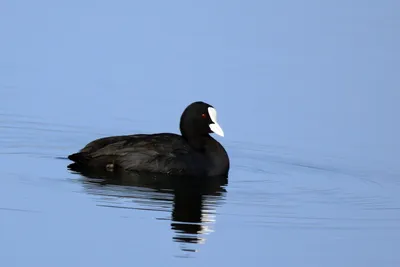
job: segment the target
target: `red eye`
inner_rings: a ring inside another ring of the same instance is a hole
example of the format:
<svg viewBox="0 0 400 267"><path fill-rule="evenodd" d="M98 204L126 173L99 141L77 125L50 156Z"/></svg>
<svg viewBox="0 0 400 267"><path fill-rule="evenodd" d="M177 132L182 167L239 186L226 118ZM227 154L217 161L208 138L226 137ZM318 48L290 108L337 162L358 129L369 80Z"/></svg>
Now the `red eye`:
<svg viewBox="0 0 400 267"><path fill-rule="evenodd" d="M206 114L204 112L201 116L204 118L206 118Z"/></svg>

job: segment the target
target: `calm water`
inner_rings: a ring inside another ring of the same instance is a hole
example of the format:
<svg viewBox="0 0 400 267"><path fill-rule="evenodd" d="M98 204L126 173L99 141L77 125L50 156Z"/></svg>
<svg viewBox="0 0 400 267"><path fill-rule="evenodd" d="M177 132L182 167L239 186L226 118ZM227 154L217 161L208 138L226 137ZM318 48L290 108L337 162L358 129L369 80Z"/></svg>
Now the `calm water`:
<svg viewBox="0 0 400 267"><path fill-rule="evenodd" d="M167 182L153 183L148 179L126 179L111 184L69 172L66 168L68 161L63 159L69 152L77 149L88 140L101 135L100 130L57 124L48 124L35 117L2 113L0 117L2 177L0 191L2 266L26 266L33 263L38 266L83 266L89 264L96 266L129 266L141 261L156 266L169 262L179 265L224 263L234 267L250 261L255 267L269 263L279 266L318 266L322 263L327 266L396 266L400 261L396 248L400 245L400 221L399 173L366 165L360 169L353 167L352 160L336 155L308 155L314 152L249 142L225 141L233 164L228 183L216 181L203 188L179 182L177 186Z"/></svg>
<svg viewBox="0 0 400 267"><path fill-rule="evenodd" d="M362 1L327 1L317 5L311 1L205 1L201 2L165 1L148 2L122 1L112 3L108 1L6 1L0 3L0 196L0 266L164 266L219 266L390 267L400 266L400 189L399 138L400 65L399 2L387 0L373 3ZM232 165L228 180L198 184L185 181L154 180L143 177L122 177L112 183L68 171L66 156L98 137L132 133L177 132L180 114L188 103L202 99L215 106L226 137L217 139L227 148Z"/></svg>

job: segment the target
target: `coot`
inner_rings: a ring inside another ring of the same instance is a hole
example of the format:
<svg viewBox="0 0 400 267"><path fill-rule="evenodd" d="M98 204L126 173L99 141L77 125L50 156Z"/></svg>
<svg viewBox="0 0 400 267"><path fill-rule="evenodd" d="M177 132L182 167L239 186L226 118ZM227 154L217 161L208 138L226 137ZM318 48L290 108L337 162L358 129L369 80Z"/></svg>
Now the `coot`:
<svg viewBox="0 0 400 267"><path fill-rule="evenodd" d="M105 137L92 141L77 153L68 156L74 163L68 166L71 169L78 170L83 168L88 169L95 169L115 172L116 171L163 173L171 175L202 176L227 176L230 167L229 158L226 151L223 146L210 135L211 132L224 137L224 133L217 121L217 112L214 107L204 102L199 101L193 103L186 107L181 116L180 121L180 127L181 135L171 133L143 134Z"/></svg>

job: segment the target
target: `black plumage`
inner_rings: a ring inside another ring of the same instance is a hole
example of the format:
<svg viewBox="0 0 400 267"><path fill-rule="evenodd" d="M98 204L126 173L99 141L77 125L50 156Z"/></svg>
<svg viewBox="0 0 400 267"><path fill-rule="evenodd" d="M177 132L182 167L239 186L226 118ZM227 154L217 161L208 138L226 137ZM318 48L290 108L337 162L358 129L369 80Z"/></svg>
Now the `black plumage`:
<svg viewBox="0 0 400 267"><path fill-rule="evenodd" d="M181 117L180 124L181 135L171 133L145 134L106 137L92 141L77 153L67 156L71 160L75 162L68 167L77 170L83 168L98 169L110 171L125 171L163 173L174 175L199 176L215 176L228 175L229 167L229 158L223 146L209 134L213 132L223 136L223 132L216 120L216 110L210 105L203 102L194 102L185 109Z"/></svg>

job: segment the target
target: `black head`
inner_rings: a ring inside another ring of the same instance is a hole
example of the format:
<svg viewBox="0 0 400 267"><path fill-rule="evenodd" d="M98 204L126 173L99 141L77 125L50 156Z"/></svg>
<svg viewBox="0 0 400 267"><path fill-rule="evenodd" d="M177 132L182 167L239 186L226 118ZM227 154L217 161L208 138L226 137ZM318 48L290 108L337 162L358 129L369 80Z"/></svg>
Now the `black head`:
<svg viewBox="0 0 400 267"><path fill-rule="evenodd" d="M224 133L217 121L217 113L214 107L204 102L199 101L191 104L185 109L181 117L180 124L180 130L183 136L189 138L187 137L202 136L207 135L210 133L216 133L217 135L224 136Z"/></svg>

